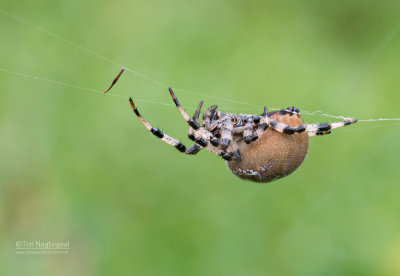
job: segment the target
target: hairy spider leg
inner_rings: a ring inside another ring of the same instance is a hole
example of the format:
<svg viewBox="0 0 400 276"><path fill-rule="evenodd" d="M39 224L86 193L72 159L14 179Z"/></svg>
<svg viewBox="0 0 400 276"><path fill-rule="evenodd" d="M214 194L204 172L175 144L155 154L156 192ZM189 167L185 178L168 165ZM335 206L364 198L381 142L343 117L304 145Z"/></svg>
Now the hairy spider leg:
<svg viewBox="0 0 400 276"><path fill-rule="evenodd" d="M240 161L241 160L241 156L238 145L236 144L238 143L231 143L228 148L227 151L228 154L232 156L232 159L236 161Z"/></svg>
<svg viewBox="0 0 400 276"><path fill-rule="evenodd" d="M329 134L332 132L330 131L317 131L315 132L310 132L306 133L309 134L307 135L311 137L312 136L317 136Z"/></svg>
<svg viewBox="0 0 400 276"><path fill-rule="evenodd" d="M205 136L206 140L210 140L211 144L214 146L218 146L219 144L219 140L210 133L212 132L207 131L204 127L200 127L199 130L195 131L192 126L189 126L188 135L189 139L190 139L199 143L204 144L204 139L201 139ZM199 123L199 117L202 105L203 105L203 101L201 101L198 106L192 118L195 122ZM200 133L200 135L196 135L196 134Z"/></svg>
<svg viewBox="0 0 400 276"><path fill-rule="evenodd" d="M199 123L199 118L200 112L203 104L203 100L202 102L201 100L192 118L195 122ZM195 138L194 131L193 127L190 126L188 131L188 135L189 139L193 140L194 142Z"/></svg>
<svg viewBox="0 0 400 276"><path fill-rule="evenodd" d="M199 117L203 103L203 100L201 100L192 118L198 123L199 123Z"/></svg>
<svg viewBox="0 0 400 276"><path fill-rule="evenodd" d="M251 141L252 142L258 139L258 133L257 131L262 118L260 118L262 117L261 116L257 116L257 115L252 117L252 130L253 128L252 132Z"/></svg>
<svg viewBox="0 0 400 276"><path fill-rule="evenodd" d="M189 154L194 154L198 152L197 147L198 149L197 145L192 149L187 150L185 146L179 141L165 134L158 129L153 127L141 116L132 99L133 98L129 98L130 103L133 110L139 119L147 129L157 137L159 138L166 143L176 148L181 152L183 152Z"/></svg>
<svg viewBox="0 0 400 276"><path fill-rule="evenodd" d="M258 139L259 135L263 134L262 133L265 129L263 125L264 130L259 128L259 127L262 118L259 116L252 116L247 118L246 117L246 121L244 129L243 138L243 139L246 144L248 144ZM260 131L256 131L259 129L261 130Z"/></svg>
<svg viewBox="0 0 400 276"><path fill-rule="evenodd" d="M264 106L264 111L262 115L263 116L268 116L268 110L266 106Z"/></svg>
<svg viewBox="0 0 400 276"><path fill-rule="evenodd" d="M188 149L179 141L168 135L163 133L158 129L153 127L141 116L132 99L133 98L129 98L130 104L134 112L145 127L157 137L166 143L176 148L181 152L187 154L193 155L198 153L203 147L196 142ZM231 156L224 151L217 148L211 145L206 141L204 148L209 151L213 153L222 157L227 160L231 160L233 156Z"/></svg>
<svg viewBox="0 0 400 276"><path fill-rule="evenodd" d="M257 120L253 120L253 121L255 124L255 131L251 142L257 140L258 137L262 135L269 126L269 115L267 109L267 107L264 107L264 112L260 117L259 121Z"/></svg>
<svg viewBox="0 0 400 276"><path fill-rule="evenodd" d="M236 136L242 136L243 140L245 136L247 136L246 140L248 140L247 144L249 144L257 140L259 136L261 136L268 127L268 112L264 113L260 116L255 115L242 115L245 116L251 116L250 119L251 123L248 122L248 119L246 119L245 125L240 124L239 126L234 126L233 133L235 134L239 134Z"/></svg>
<svg viewBox="0 0 400 276"><path fill-rule="evenodd" d="M196 130L200 128L200 127L199 123L194 120L195 119L190 118L188 114L184 111L177 99L172 89L173 88L169 88L169 91L172 98L179 111L184 118L193 129Z"/></svg>
<svg viewBox="0 0 400 276"><path fill-rule="evenodd" d="M342 127L353 124L357 122L357 119L352 119L350 118L346 120L341 122L328 123L318 124L308 124L300 125L296 127L291 127L285 124L278 122L274 120L270 120L269 123L272 128L280 132L287 134L301 133L301 132L305 131L307 132L309 136L323 135L331 133L331 129L339 128Z"/></svg>
<svg viewBox="0 0 400 276"><path fill-rule="evenodd" d="M195 141L199 144L204 147L205 147L209 140L210 141L212 145L217 146L219 143L217 138L212 135L212 133L205 129L200 127L198 120L193 119L189 117L189 116L184 110L178 101L172 89L173 88L169 88L169 91L172 98L179 111L184 118L188 123L190 127L192 127L195 132ZM198 133L201 135L198 137L196 137L196 133ZM197 111L197 109L195 114L196 116ZM202 107L199 104L200 108ZM200 109L199 112L200 114Z"/></svg>
<svg viewBox="0 0 400 276"><path fill-rule="evenodd" d="M246 144L249 144L251 141L252 135L253 123L253 119L249 117L250 118L246 118L244 130L243 135L243 139Z"/></svg>
<svg viewBox="0 0 400 276"><path fill-rule="evenodd" d="M232 132L234 127L232 118L229 116L223 120L221 125L220 128L221 133L220 146L222 149L226 149L229 145L231 142L233 133L232 135Z"/></svg>

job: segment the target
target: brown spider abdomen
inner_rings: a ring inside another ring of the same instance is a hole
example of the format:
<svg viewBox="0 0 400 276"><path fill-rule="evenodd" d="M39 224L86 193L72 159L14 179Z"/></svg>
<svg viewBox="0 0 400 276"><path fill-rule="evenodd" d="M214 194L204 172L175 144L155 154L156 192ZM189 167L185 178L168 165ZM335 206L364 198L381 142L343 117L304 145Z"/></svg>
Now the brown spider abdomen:
<svg viewBox="0 0 400 276"><path fill-rule="evenodd" d="M269 128L254 142L246 145L243 141L238 143L241 156L241 161L229 161L228 166L234 174L243 179L258 182L270 182L286 176L296 170L302 163L307 153L309 140L307 132L291 134L285 134ZM276 112L270 114L270 118L274 120L288 125L294 127L304 124L301 118L296 114L282 114Z"/></svg>

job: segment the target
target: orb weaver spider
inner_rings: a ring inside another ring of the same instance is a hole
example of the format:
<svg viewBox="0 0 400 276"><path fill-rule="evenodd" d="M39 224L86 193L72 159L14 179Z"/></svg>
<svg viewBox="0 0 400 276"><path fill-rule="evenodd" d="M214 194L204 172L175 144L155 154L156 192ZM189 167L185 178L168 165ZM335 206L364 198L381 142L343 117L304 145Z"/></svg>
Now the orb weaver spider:
<svg viewBox="0 0 400 276"><path fill-rule="evenodd" d="M203 102L200 102L193 116L189 116L183 109L171 88L169 88L170 95L179 111L189 126L188 137L195 142L189 149L183 143L155 128L142 117L131 97L129 101L134 112L146 128L157 137L169 145L174 147L184 154L194 155L203 149L220 156L227 161L227 165L234 174L243 179L258 182L270 182L286 176L292 173L301 165L308 151L309 137L328 134L334 129L356 123L356 119L348 118L340 122L316 124L305 124L301 118L299 109L292 107L269 113L265 106L261 115L228 113L217 110L217 105L213 105L204 112L201 124L199 118ZM108 92L116 82L125 69L124 67L104 93Z"/></svg>

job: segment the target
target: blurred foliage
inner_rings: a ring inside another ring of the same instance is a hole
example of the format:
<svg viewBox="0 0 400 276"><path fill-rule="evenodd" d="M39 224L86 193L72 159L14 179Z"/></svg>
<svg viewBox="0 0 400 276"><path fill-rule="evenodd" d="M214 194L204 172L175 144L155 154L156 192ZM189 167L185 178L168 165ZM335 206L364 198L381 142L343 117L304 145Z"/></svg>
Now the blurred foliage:
<svg viewBox="0 0 400 276"><path fill-rule="evenodd" d="M149 134L131 112L128 101L0 72L0 275L362 275L400 275L400 248L399 123L360 123L327 136L312 138L308 156L297 172L281 180L263 185L243 181L233 176L219 158L206 152L186 157ZM360 118L399 117L400 83L399 24L400 4L395 1L315 1L156 1L23 1L2 0L0 7L52 32L166 84L207 95L272 107L296 106L302 110L321 110L326 113ZM0 68L101 90L107 87L120 68L0 13ZM187 127L175 107L137 102L142 114L155 125L188 144ZM168 91L127 71L113 90L115 94L171 104ZM71 241L69 255L15 255L15 243L20 240ZM260 108L181 92L177 93L182 104L191 108L204 98L206 106L218 104L225 110L260 114ZM323 122L328 118L304 116L306 122Z"/></svg>

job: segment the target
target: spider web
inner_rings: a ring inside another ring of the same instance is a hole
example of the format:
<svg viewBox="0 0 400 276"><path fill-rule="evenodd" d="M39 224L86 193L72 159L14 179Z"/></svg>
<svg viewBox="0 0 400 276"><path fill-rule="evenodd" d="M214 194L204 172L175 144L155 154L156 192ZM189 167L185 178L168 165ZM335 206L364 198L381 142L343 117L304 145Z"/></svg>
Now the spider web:
<svg viewBox="0 0 400 276"><path fill-rule="evenodd" d="M110 59L61 36L49 31L22 18L0 8L0 13L16 21L24 24L54 38L97 58L109 63L120 68L125 68L126 71L136 76L146 80L156 85L168 89L168 85ZM354 88L365 76L379 56L397 35L400 31L400 21L384 36L382 40L372 53L369 58L362 67L362 70L355 75L348 83L347 85L342 88L345 93ZM104 90L101 90L85 87L75 84L47 78L40 76L19 72L0 67L0 72L6 73L21 77L39 80L61 86L69 87L83 91L94 93L102 95ZM236 110L254 110L254 108L260 109L264 107L262 106L224 97L218 97L192 91L187 89L175 88L174 90L178 92L217 100L229 103L242 105L244 107L235 107ZM340 120L348 119L348 116L327 114L321 111L309 111L301 109L302 115L313 121L315 116L326 117L333 119ZM359 119L358 122L383 122L391 121L391 126L400 124L392 121L400 121L400 118L372 118L368 119ZM168 106L176 106L174 104L145 99L135 98L135 101ZM112 93L107 93L106 96L114 97L126 101L128 97ZM388 126L389 123L376 126L372 126L348 130L346 131L353 131L362 129ZM189 106L182 106L185 108L195 110L197 107ZM269 110L279 110L282 108L273 108L269 107Z"/></svg>

